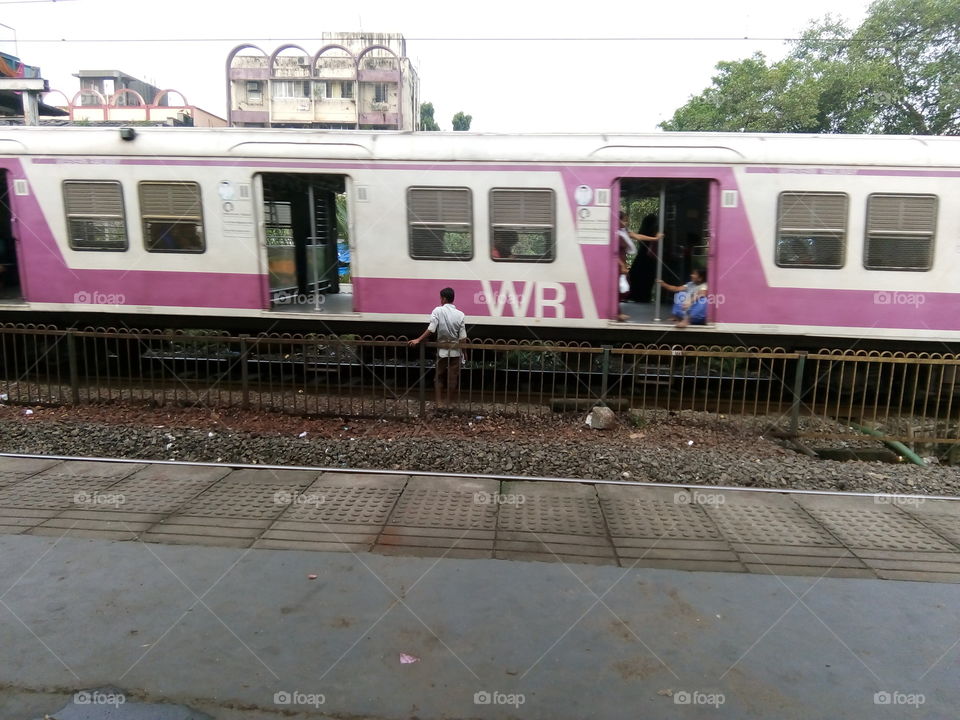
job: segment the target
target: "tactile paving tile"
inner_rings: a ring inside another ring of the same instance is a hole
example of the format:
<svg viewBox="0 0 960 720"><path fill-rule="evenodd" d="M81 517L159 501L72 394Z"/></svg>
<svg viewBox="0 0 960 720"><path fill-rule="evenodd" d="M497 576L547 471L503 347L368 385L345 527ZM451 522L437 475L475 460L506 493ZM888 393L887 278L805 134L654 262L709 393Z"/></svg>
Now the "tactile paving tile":
<svg viewBox="0 0 960 720"><path fill-rule="evenodd" d="M13 483L15 483L25 479L36 473L14 472L0 471L0 487L4 487Z"/></svg>
<svg viewBox="0 0 960 720"><path fill-rule="evenodd" d="M540 533L550 533L584 535L606 535L606 529L598 500L594 497L589 498L566 496L527 496L522 504L508 503L500 504L498 515L498 528L510 531L526 531Z"/></svg>
<svg viewBox="0 0 960 720"><path fill-rule="evenodd" d="M0 459L0 488L23 480L58 465L62 461L54 460L47 460L28 458L13 458L5 457Z"/></svg>
<svg viewBox="0 0 960 720"><path fill-rule="evenodd" d="M759 543L777 545L822 546L840 547L839 540L822 527L801 508L792 509L751 504L739 504L715 505L708 508L708 513L725 537L732 542L743 543Z"/></svg>
<svg viewBox="0 0 960 720"><path fill-rule="evenodd" d="M211 482L210 478L184 479L172 479L160 480L131 478L111 487L111 492L122 494L124 501L119 509L127 512L150 513L171 513L210 486Z"/></svg>
<svg viewBox="0 0 960 720"><path fill-rule="evenodd" d="M267 519L276 517L289 507L285 499L297 495L302 491L302 486L292 485L242 483L223 481L192 500L179 511L178 515L251 519Z"/></svg>
<svg viewBox="0 0 960 720"><path fill-rule="evenodd" d="M953 514L929 513L923 513L915 516L921 523L953 543L960 548L960 516Z"/></svg>
<svg viewBox="0 0 960 720"><path fill-rule="evenodd" d="M615 537L698 539L717 539L721 536L713 523L699 506L655 500L617 500L602 498L601 503L605 519L611 535Z"/></svg>
<svg viewBox="0 0 960 720"><path fill-rule="evenodd" d="M849 547L858 549L871 548L911 551L954 551L954 546L903 512L875 511L862 509L836 510L812 507L807 510L820 522Z"/></svg>
<svg viewBox="0 0 960 720"><path fill-rule="evenodd" d="M457 492L444 490L408 490L401 497L389 520L390 525L412 527L495 530L496 524L497 506L493 500L493 496L485 493L481 494Z"/></svg>
<svg viewBox="0 0 960 720"><path fill-rule="evenodd" d="M78 505L77 498L89 498L115 483L117 478L99 478L91 477L47 475L37 475L0 489L0 506L14 508L60 509Z"/></svg>
<svg viewBox="0 0 960 720"><path fill-rule="evenodd" d="M351 487L313 485L308 489L290 498L290 502L281 519L285 521L296 521L330 523L344 523L368 525L384 525L401 492L401 488L377 487Z"/></svg>

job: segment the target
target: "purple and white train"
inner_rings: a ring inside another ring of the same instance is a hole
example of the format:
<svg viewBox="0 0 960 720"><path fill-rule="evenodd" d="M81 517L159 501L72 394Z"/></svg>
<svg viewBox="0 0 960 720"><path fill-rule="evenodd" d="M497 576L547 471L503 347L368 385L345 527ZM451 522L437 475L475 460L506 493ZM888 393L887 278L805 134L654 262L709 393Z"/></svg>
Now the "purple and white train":
<svg viewBox="0 0 960 720"><path fill-rule="evenodd" d="M775 336L956 344L960 333L960 138L745 135L736 134L566 135L507 136L452 133L315 132L288 130L124 128L7 128L0 131L0 312L6 321L67 320L70 313L188 318L209 326L234 319L319 321L353 321L378 325L421 323L445 285L455 287L458 307L474 322L490 327L531 327L538 335L618 329L622 334L683 333L666 323L670 305L618 303L618 209L637 200L658 208L666 236L659 251L660 274L670 283L682 282L691 267L707 267L710 305L704 333L725 337ZM340 280L349 243L349 286Z"/></svg>

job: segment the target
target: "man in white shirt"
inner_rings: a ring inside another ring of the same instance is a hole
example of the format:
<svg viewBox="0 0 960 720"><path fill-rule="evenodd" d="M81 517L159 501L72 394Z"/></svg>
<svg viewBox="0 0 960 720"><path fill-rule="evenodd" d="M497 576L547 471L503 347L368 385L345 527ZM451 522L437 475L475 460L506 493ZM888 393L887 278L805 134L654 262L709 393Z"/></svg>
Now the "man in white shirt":
<svg viewBox="0 0 960 720"><path fill-rule="evenodd" d="M458 390L462 353L458 346L460 341L466 339L465 315L454 306L455 291L451 288L447 287L440 291L441 304L432 311L428 327L419 337L409 341L410 346L415 346L435 332L439 343L435 385L437 407L443 407L442 392L446 390L446 404L450 407L455 400Z"/></svg>

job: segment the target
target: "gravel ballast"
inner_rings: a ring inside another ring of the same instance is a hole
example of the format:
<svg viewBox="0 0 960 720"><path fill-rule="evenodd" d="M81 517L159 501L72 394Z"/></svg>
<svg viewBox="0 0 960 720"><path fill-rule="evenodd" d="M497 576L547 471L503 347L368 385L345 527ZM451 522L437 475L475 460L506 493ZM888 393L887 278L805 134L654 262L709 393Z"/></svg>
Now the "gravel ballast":
<svg viewBox="0 0 960 720"><path fill-rule="evenodd" d="M598 431L586 427L578 415L519 418L456 413L423 420L309 418L248 412L216 413L208 410L119 407L31 408L0 406L0 451L11 453L347 468L638 481L792 489L960 496L960 468L936 465L930 467L874 462L843 462L813 459L783 447L776 439L763 435L770 422L761 418L741 419L694 412L670 413L655 411L643 416L639 426L624 415L612 430Z"/></svg>

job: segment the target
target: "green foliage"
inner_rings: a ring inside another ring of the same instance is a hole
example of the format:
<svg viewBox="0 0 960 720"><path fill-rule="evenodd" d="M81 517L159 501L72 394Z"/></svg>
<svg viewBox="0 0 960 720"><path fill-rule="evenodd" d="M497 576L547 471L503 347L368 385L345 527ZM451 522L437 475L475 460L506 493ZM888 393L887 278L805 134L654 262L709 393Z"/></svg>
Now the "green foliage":
<svg viewBox="0 0 960 720"><path fill-rule="evenodd" d="M472 119L472 115L466 115L462 112L459 112L453 116L452 122L453 130L456 131L469 131Z"/></svg>
<svg viewBox="0 0 960 720"><path fill-rule="evenodd" d="M853 31L830 15L810 25L784 60L769 65L762 53L743 60L718 62L712 86L691 99L660 127L672 131L703 131L960 135L960 0L876 0L861 26Z"/></svg>
<svg viewBox="0 0 960 720"><path fill-rule="evenodd" d="M440 127L436 122L434 116L434 108L432 103L422 103L420 106L420 131L439 131Z"/></svg>
<svg viewBox="0 0 960 720"><path fill-rule="evenodd" d="M445 231L443 237L443 250L445 254L464 255L469 254L472 249L472 240L471 233L467 232L459 232Z"/></svg>

